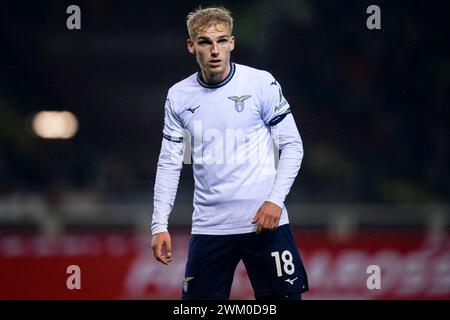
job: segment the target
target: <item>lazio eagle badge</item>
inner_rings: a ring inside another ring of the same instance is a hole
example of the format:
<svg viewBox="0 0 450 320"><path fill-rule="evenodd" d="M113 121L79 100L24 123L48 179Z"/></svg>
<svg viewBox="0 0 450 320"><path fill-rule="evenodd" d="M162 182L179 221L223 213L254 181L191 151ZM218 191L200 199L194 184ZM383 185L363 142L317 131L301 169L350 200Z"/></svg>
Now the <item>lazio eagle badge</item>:
<svg viewBox="0 0 450 320"><path fill-rule="evenodd" d="M244 101L247 99L251 97L251 95L245 95L240 97L238 96L231 96L227 98L235 102L235 108L237 112L242 112L244 109Z"/></svg>

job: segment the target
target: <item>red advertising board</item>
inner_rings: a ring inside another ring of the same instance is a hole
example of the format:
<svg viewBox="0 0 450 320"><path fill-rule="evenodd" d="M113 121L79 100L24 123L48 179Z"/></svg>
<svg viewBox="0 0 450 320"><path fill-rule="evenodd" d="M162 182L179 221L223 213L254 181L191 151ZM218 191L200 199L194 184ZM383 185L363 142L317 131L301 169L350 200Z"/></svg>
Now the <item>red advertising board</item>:
<svg viewBox="0 0 450 320"><path fill-rule="evenodd" d="M150 234L123 232L89 232L54 235L11 233L0 233L0 299L179 299L186 260L189 232L184 230L172 231L173 262L167 267L154 260L150 246ZM304 294L304 299L450 299L450 234L439 234L431 235L415 231L362 231L352 236L344 237L333 236L324 231L295 230L294 234L309 277L310 291ZM236 271L232 289L231 299L253 299L253 293L244 267L241 262ZM374 267L380 269L379 288L373 286ZM73 287L75 274L80 288ZM79 267L78 272L70 266Z"/></svg>

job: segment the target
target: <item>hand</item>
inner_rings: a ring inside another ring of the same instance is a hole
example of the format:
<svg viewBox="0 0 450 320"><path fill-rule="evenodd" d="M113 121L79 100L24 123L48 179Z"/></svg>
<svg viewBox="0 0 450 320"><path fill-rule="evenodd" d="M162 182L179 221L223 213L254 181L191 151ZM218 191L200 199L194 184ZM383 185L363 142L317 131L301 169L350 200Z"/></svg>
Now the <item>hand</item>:
<svg viewBox="0 0 450 320"><path fill-rule="evenodd" d="M257 223L256 233L259 234L264 231L269 230L275 230L278 226L282 211L282 208L269 201L265 201L261 207L258 210L251 224Z"/></svg>
<svg viewBox="0 0 450 320"><path fill-rule="evenodd" d="M158 234L153 235L151 244L153 250L154 256L157 260L166 265L168 265L171 261L172 263L171 252L171 238L169 232L165 231L167 232L156 233ZM162 248L165 247L166 255L162 255Z"/></svg>

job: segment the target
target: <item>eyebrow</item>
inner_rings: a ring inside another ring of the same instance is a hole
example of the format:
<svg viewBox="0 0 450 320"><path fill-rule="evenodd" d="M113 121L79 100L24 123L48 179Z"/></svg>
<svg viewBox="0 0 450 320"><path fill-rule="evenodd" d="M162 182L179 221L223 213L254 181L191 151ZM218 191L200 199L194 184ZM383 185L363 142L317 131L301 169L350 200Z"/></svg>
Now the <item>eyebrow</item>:
<svg viewBox="0 0 450 320"><path fill-rule="evenodd" d="M197 41L205 40L208 41L212 41L209 37L203 36L201 36L197 38ZM221 35L223 36L219 36L218 39L218 40L225 39L226 39L230 36L226 35Z"/></svg>

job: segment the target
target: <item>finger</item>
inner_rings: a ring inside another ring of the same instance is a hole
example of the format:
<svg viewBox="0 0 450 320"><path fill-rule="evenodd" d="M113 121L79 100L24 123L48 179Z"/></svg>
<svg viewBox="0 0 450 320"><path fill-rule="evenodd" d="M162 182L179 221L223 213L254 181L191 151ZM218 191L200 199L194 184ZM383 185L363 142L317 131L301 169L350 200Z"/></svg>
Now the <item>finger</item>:
<svg viewBox="0 0 450 320"><path fill-rule="evenodd" d="M162 243L158 241L156 244L155 249L155 256L157 260L163 262L161 259L162 257L161 251L162 249Z"/></svg>
<svg viewBox="0 0 450 320"><path fill-rule="evenodd" d="M262 226L263 230L267 230L268 229L272 226L273 222L273 218L269 215L266 215L264 218L264 219L261 224L262 224Z"/></svg>
<svg viewBox="0 0 450 320"><path fill-rule="evenodd" d="M166 238L165 239L163 242L163 246L165 249L165 255L162 255L161 257L162 261L160 261L166 265L173 261L171 253L172 251L171 240L170 236Z"/></svg>
<svg viewBox="0 0 450 320"><path fill-rule="evenodd" d="M258 233L260 233L264 231L264 224L267 218L264 216L260 216L259 223L258 221L257 229Z"/></svg>
<svg viewBox="0 0 450 320"><path fill-rule="evenodd" d="M259 208L256 214L253 219L252 224L254 224L258 222L260 215L260 211Z"/></svg>
<svg viewBox="0 0 450 320"><path fill-rule="evenodd" d="M262 232L262 228L260 224L257 224L256 233L256 234L260 234Z"/></svg>
<svg viewBox="0 0 450 320"><path fill-rule="evenodd" d="M170 258L165 257L167 256L163 256L160 261L162 263L165 265L168 265L171 261L172 263L172 259Z"/></svg>
<svg viewBox="0 0 450 320"><path fill-rule="evenodd" d="M278 228L279 224L280 218L275 218L274 223L273 230L274 228L274 230Z"/></svg>
<svg viewBox="0 0 450 320"><path fill-rule="evenodd" d="M171 250L170 241L167 243L166 244L166 255L164 256L163 257L166 263L167 264L173 261L171 254Z"/></svg>
<svg viewBox="0 0 450 320"><path fill-rule="evenodd" d="M275 229L275 225L276 219L275 217L270 217L269 222L267 228L269 230L273 230Z"/></svg>
<svg viewBox="0 0 450 320"><path fill-rule="evenodd" d="M159 261L165 265L167 265L170 261L171 263L171 259L161 255L158 259L158 261Z"/></svg>
<svg viewBox="0 0 450 320"><path fill-rule="evenodd" d="M271 217L267 217L264 219L264 223L262 225L263 229L271 229L273 225L273 218Z"/></svg>
<svg viewBox="0 0 450 320"><path fill-rule="evenodd" d="M269 230L272 231L276 230L275 221L273 221L269 226Z"/></svg>
<svg viewBox="0 0 450 320"><path fill-rule="evenodd" d="M166 246L166 248L167 258L171 259L171 253L172 249L171 244L171 240L172 239L168 238L165 244Z"/></svg>

